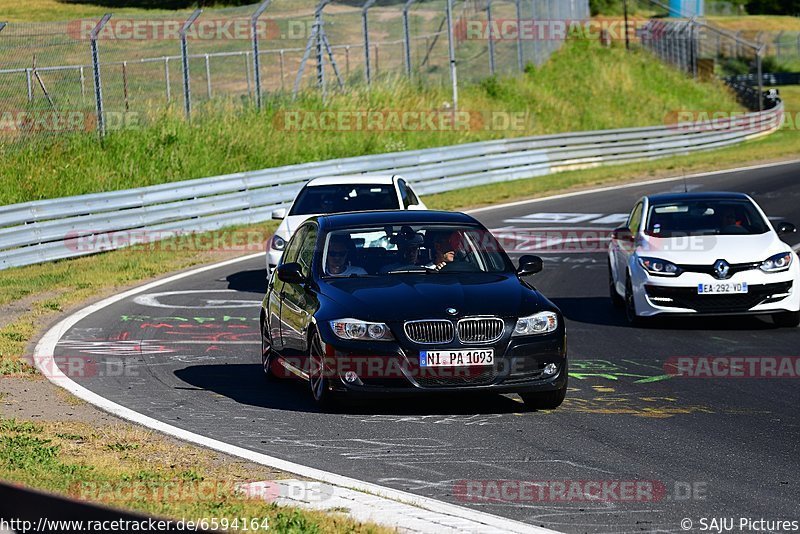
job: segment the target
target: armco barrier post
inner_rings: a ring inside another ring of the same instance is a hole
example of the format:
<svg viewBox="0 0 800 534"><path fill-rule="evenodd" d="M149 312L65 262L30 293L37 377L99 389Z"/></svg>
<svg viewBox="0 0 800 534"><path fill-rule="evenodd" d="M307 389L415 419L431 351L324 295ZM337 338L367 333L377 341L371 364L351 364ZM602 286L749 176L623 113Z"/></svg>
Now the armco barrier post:
<svg viewBox="0 0 800 534"><path fill-rule="evenodd" d="M259 6L251 18L253 57L253 62L255 86L256 107L261 110L262 103L261 82L260 60L259 51L258 20L259 18L269 6L272 0L264 0ZM283 77L280 81L283 82Z"/></svg>
<svg viewBox="0 0 800 534"><path fill-rule="evenodd" d="M368 20L368 11L372 5L377 1L375 0L366 0L362 7L362 27L364 42L365 66L365 73L367 85L371 86L371 76L370 53L369 31Z"/></svg>
<svg viewBox="0 0 800 534"><path fill-rule="evenodd" d="M105 136L105 130L104 111L101 80L98 45L97 41L99 33L111 17L111 14L105 14L92 31L90 35L90 42L92 59L96 106L97 120L97 130L101 138Z"/></svg>
<svg viewBox="0 0 800 534"><path fill-rule="evenodd" d="M188 50L186 33L193 23L202 13L202 9L196 9L185 22L180 31L181 55L182 59L183 75L184 106L187 119L191 119L191 92L190 87L189 64Z"/></svg>
<svg viewBox="0 0 800 534"><path fill-rule="evenodd" d="M452 5L453 0L446 0L446 14L448 34L448 42L450 69L452 88L452 107L454 112L458 110L458 95L457 72L454 37Z"/></svg>
<svg viewBox="0 0 800 534"><path fill-rule="evenodd" d="M416 0L407 0L403 9L403 21L404 43L405 64L407 76L412 76L411 48L411 44L409 22L409 10L411 6Z"/></svg>
<svg viewBox="0 0 800 534"><path fill-rule="evenodd" d="M495 75L495 55L494 36L492 28L493 27L492 10L492 0L487 0L486 8L488 27L489 28L488 35L488 46L489 60L490 74Z"/></svg>

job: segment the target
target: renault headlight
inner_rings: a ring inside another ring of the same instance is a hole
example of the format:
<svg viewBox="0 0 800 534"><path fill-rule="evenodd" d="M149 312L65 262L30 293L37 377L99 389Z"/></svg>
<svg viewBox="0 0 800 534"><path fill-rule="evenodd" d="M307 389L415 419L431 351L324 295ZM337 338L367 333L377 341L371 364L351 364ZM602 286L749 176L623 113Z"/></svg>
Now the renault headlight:
<svg viewBox="0 0 800 534"><path fill-rule="evenodd" d="M668 261L655 258L639 257L638 260L639 264L649 273L658 276L678 276L681 272L678 266Z"/></svg>
<svg viewBox="0 0 800 534"><path fill-rule="evenodd" d="M789 252L785 252L773 256L762 262L759 268L763 271L769 273L773 273L782 272L788 270L792 262L794 253Z"/></svg>

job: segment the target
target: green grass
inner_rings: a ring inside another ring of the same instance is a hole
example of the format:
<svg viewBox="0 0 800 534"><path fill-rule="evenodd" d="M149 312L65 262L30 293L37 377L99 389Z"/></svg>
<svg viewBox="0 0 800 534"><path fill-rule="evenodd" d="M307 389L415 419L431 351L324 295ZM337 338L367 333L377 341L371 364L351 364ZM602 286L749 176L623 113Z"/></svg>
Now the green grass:
<svg viewBox="0 0 800 534"><path fill-rule="evenodd" d="M170 9L151 9L124 7L117 6L113 0L106 0L102 2L91 3L87 2L51 0L27 0L23 2L16 0L0 0L0 11L2 20L12 22L41 22L58 21L79 18L100 18L104 13L113 12L116 16L127 15L142 15L153 16L176 13ZM188 5L183 10L191 9L193 2L180 0L163 2L153 0L148 4L159 6L173 5L177 6ZM301 8L307 11L313 11L315 4L313 0L292 0L292 8ZM223 7L224 2L217 2L219 8ZM124 5L129 2L120 1L116 4ZM98 5L102 3L107 5Z"/></svg>
<svg viewBox="0 0 800 534"><path fill-rule="evenodd" d="M169 443L156 434L130 426L112 425L97 429L81 423L31 422L0 418L0 479L82 499L97 500L106 505L131 509L165 518L196 520L203 518L267 518L271 530L278 532L314 533L329 532L388 533L392 530L368 524L361 524L341 515L279 507L261 500L247 498L234 490L237 483L275 479L275 473L265 468L249 469L240 463L223 464L208 451L192 446Z"/></svg>
<svg viewBox="0 0 800 534"><path fill-rule="evenodd" d="M0 161L0 203L9 204L33 200L129 188L310 161L446 145L497 138L632 126L661 124L669 113L681 109L741 110L727 90L716 84L696 83L680 73L661 65L644 52L626 53L620 45L606 49L593 42L577 41L568 43L550 62L520 77L494 78L460 88L460 109L482 116L494 112L519 115L524 119L513 129L474 128L465 130L367 132L318 130L285 131L278 126L285 111L347 110L420 111L440 110L451 97L446 87L420 87L398 79L375 87L372 91L356 90L332 96L326 103L312 93L292 102L284 97L269 101L266 111L243 110L237 104L220 102L199 109L191 124L177 111L156 116L140 129L113 132L101 145L93 134L77 135L8 151Z"/></svg>

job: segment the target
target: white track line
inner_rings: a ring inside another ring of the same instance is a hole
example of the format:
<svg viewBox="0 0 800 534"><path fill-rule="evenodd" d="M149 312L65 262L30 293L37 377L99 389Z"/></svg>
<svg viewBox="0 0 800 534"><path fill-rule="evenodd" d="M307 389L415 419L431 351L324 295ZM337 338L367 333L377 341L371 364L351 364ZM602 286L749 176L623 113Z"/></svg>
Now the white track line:
<svg viewBox="0 0 800 534"><path fill-rule="evenodd" d="M509 519L366 482L298 464L252 451L187 431L141 414L111 401L81 386L62 373L54 361L55 348L62 336L79 321L117 302L155 288L211 270L261 257L263 252L229 260L191 270L164 278L113 296L82 309L59 322L44 335L34 350L34 360L37 366L50 381L82 399L107 412L180 439L277 469L334 485L376 495L431 511L473 521L493 529L500 529L510 532L556 532ZM514 206L626 188L669 182L678 180L800 163L800 159L772 164L754 166L612 186L509 203L472 210L467 213L474 213Z"/></svg>
<svg viewBox="0 0 800 534"><path fill-rule="evenodd" d="M435 519L469 521L475 525L475 532L501 531L519 533L527 532L546 533L557 532L517 521L428 498L291 462L249 450L185 430L144 415L107 399L74 382L59 369L54 359L55 348L62 336L79 321L113 304L149 290L211 270L261 257L264 253L258 253L198 268L161 279L110 297L82 309L60 321L45 334L34 349L34 360L38 368L50 381L89 403L111 414L174 437L215 450L300 476L318 480L336 486L382 497L396 502L410 505L429 511L431 533L442 527ZM374 506L375 498L368 495L364 497Z"/></svg>

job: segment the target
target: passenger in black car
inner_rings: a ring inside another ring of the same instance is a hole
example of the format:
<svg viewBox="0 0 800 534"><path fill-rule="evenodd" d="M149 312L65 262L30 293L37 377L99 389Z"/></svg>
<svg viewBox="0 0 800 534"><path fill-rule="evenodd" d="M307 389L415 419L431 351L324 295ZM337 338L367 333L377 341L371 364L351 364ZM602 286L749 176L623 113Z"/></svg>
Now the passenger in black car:
<svg viewBox="0 0 800 534"><path fill-rule="evenodd" d="M408 226L403 226L400 231L389 239L389 243L397 245L398 251L397 261L393 263L386 265L380 270L383 273L398 271L421 269L421 265L418 265L420 248L424 243L424 238L421 234L414 232L412 228Z"/></svg>

